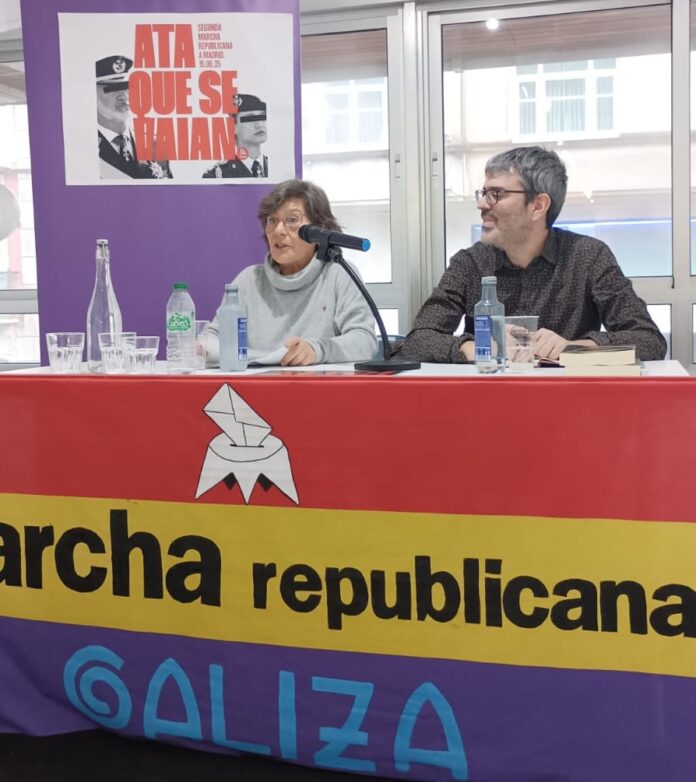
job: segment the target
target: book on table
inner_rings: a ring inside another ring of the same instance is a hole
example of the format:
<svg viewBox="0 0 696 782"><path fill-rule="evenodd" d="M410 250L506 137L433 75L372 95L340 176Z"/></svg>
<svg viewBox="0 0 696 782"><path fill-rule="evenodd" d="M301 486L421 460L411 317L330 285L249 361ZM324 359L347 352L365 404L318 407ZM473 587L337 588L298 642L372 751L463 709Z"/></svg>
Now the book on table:
<svg viewBox="0 0 696 782"><path fill-rule="evenodd" d="M636 354L634 345L605 345L585 346L572 344L567 346L560 352L559 362L568 369L574 368L631 366L636 364ZM639 370L640 364L637 364Z"/></svg>
<svg viewBox="0 0 696 782"><path fill-rule="evenodd" d="M641 362L636 362L629 364L601 365L565 366L565 376L613 376L617 377L630 376L640 376L642 367Z"/></svg>

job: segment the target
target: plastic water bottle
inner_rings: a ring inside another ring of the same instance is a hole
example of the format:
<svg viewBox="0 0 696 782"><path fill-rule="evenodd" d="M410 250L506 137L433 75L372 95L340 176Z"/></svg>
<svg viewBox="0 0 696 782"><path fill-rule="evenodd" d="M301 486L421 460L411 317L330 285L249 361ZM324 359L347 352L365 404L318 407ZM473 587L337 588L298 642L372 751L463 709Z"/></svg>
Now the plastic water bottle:
<svg viewBox="0 0 696 782"><path fill-rule="evenodd" d="M166 313L166 329L167 343L166 350L167 372L172 373L185 373L192 372L195 367L195 305L188 291L188 285L184 282L175 282L167 304Z"/></svg>
<svg viewBox="0 0 696 782"><path fill-rule="evenodd" d="M221 371L237 371L246 369L248 360L247 343L247 320L245 308L240 304L238 287L229 283L225 288L224 300L217 314L219 330L219 344L220 366Z"/></svg>
<svg viewBox="0 0 696 782"><path fill-rule="evenodd" d="M108 240L98 238L96 249L96 274L94 287L87 312L86 329L88 370L92 372L100 372L102 367L101 353L98 334L103 333L115 334L122 332L122 317L112 284L110 273L110 256Z"/></svg>
<svg viewBox="0 0 696 782"><path fill-rule="evenodd" d="M493 373L505 371L505 314L504 305L497 299L497 280L495 276L482 277L482 298L475 306L474 313L475 341L475 363L478 373Z"/></svg>

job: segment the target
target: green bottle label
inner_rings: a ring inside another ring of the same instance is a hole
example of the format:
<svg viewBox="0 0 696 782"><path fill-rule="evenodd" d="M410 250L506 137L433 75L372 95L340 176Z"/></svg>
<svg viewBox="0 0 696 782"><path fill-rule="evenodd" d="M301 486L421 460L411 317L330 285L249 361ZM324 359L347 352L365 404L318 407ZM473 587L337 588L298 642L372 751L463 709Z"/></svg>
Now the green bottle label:
<svg viewBox="0 0 696 782"><path fill-rule="evenodd" d="M189 331L192 327L192 320L188 315L179 313L173 313L169 318L167 322L167 331Z"/></svg>

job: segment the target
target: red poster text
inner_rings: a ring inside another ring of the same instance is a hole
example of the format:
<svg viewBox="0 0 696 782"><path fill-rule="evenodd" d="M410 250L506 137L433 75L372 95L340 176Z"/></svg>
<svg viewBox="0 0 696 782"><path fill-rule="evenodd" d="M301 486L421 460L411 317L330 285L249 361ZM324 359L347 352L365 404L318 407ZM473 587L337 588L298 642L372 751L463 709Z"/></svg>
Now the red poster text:
<svg viewBox="0 0 696 782"><path fill-rule="evenodd" d="M143 25L137 24L135 28L135 47L134 68L193 68L196 64L194 52L194 45L192 25L180 24L163 24Z"/></svg>

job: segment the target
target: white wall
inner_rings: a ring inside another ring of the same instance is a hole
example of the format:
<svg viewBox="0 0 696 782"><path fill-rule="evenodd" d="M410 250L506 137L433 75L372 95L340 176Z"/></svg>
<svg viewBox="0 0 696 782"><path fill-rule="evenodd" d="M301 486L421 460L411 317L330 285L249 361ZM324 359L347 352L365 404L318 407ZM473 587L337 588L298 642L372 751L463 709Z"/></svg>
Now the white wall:
<svg viewBox="0 0 696 782"><path fill-rule="evenodd" d="M19 38L21 34L20 0L2 0L0 3L0 35L4 38Z"/></svg>

